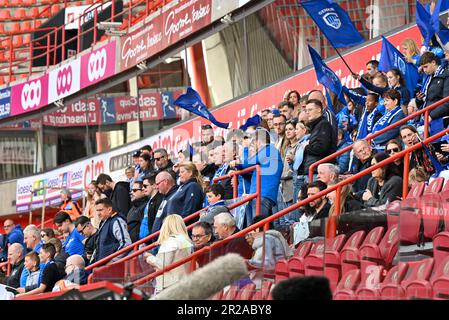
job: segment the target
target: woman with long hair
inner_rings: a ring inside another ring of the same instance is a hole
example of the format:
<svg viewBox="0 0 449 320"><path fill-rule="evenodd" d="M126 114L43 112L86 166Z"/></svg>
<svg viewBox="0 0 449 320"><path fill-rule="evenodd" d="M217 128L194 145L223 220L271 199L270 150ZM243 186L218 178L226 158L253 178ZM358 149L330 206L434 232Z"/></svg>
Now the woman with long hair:
<svg viewBox="0 0 449 320"><path fill-rule="evenodd" d="M420 53L420 51L417 45L414 40L410 38L406 38L402 43L401 45L402 49L402 53L403 53L407 61L408 62L414 64L418 67L419 67Z"/></svg>
<svg viewBox="0 0 449 320"><path fill-rule="evenodd" d="M160 234L157 242L160 246L156 256L148 253L144 254L147 263L154 267L158 271L190 255L193 251L193 244L190 240L186 226L181 216L176 214L170 214L165 218L160 230ZM188 274L190 270L190 262L166 272L156 278L156 294L177 282Z"/></svg>
<svg viewBox="0 0 449 320"><path fill-rule="evenodd" d="M390 157L402 151L403 149L401 142L395 139L391 139L393 140L388 141L385 147L385 151ZM396 172L396 174L402 178L403 176L403 158L398 158L393 162L395 166Z"/></svg>
<svg viewBox="0 0 449 320"><path fill-rule="evenodd" d="M368 181L367 188L363 194L362 198L366 206L369 207L380 206L399 199L402 197L402 178L396 175L393 162L392 162L371 172L372 177ZM385 152L381 152L374 155L371 161L372 166L390 157Z"/></svg>

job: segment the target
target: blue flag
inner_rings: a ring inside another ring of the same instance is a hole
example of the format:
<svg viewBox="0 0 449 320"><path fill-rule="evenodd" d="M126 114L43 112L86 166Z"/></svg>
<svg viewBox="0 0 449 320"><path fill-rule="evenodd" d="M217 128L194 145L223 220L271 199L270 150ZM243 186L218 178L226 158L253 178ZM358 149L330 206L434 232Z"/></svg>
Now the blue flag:
<svg viewBox="0 0 449 320"><path fill-rule="evenodd" d="M365 41L362 35L358 32L347 13L336 3L332 0L309 0L305 1L301 1L300 3L306 11L315 22L319 28L332 45L337 48L357 45L362 43Z"/></svg>
<svg viewBox="0 0 449 320"><path fill-rule="evenodd" d="M337 95L339 101L344 105L348 104L347 103L344 96L342 85L338 77L322 60L319 54L309 45L309 51L314 67L316 73L317 79L323 86L333 92Z"/></svg>
<svg viewBox="0 0 449 320"><path fill-rule="evenodd" d="M240 126L240 129L244 131L249 127L252 126L258 126L262 119L257 113L255 116L248 118L244 125Z"/></svg>
<svg viewBox="0 0 449 320"><path fill-rule="evenodd" d="M378 70L386 72L393 68L399 69L404 76L410 96L414 96L414 88L416 87L419 77L418 69L415 64L409 63L406 60L403 54L394 47L386 38L382 36L382 47Z"/></svg>
<svg viewBox="0 0 449 320"><path fill-rule="evenodd" d="M444 24L440 22L440 13L445 10L449 9L449 0L439 0L436 5L430 19L430 24L431 24L434 31L435 32L442 43L442 45L447 45L445 44L449 42L449 30Z"/></svg>
<svg viewBox="0 0 449 320"><path fill-rule="evenodd" d="M434 31L430 22L431 16L429 12L423 7L421 3L417 0L416 3L416 22L422 35L424 39L424 46L429 47L429 44L431 39L435 32Z"/></svg>
<svg viewBox="0 0 449 320"><path fill-rule="evenodd" d="M226 129L229 127L229 123L224 123L217 121L207 108L202 101L200 96L195 90L188 86L186 93L179 96L173 104L177 106L187 110L192 113L209 120L210 121L217 126Z"/></svg>

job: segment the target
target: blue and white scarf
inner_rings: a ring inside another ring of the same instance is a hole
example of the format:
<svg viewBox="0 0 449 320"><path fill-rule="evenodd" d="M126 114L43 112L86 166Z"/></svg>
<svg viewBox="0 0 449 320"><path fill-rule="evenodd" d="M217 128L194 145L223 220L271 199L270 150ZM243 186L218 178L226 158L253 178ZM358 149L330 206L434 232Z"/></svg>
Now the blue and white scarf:
<svg viewBox="0 0 449 320"><path fill-rule="evenodd" d="M391 124L391 122L396 115L400 112L402 111L401 106L396 106L393 110L389 111L387 109L387 113L378 120L375 124L373 128L372 132L376 132L380 130L385 128Z"/></svg>
<svg viewBox="0 0 449 320"><path fill-rule="evenodd" d="M423 93L427 93L428 89L429 86L433 78L440 75L444 72L445 68L444 65L440 65L437 69L434 74L427 77L423 86L423 90L422 91ZM427 105L427 94L424 97L424 103L423 107L424 109Z"/></svg>

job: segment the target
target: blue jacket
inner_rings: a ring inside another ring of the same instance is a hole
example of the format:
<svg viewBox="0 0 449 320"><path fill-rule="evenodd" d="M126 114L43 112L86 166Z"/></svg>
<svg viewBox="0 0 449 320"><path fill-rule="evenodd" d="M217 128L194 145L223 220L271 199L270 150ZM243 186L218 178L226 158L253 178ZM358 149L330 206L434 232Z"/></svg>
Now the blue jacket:
<svg viewBox="0 0 449 320"><path fill-rule="evenodd" d="M76 228L68 235L68 236L64 242L63 247L69 256L71 256L75 254L81 255L82 256L84 252L84 245L82 241L84 240L84 236L81 235Z"/></svg>
<svg viewBox="0 0 449 320"><path fill-rule="evenodd" d="M393 128L382 134L373 139L374 143L377 145L382 146L384 145L390 140L398 137L400 132L400 126L396 126L398 127ZM378 125L380 121L384 118L380 118L373 128L373 133L394 123L406 117L402 110L398 110L398 112L382 126ZM385 118L388 114L388 110L384 116Z"/></svg>
<svg viewBox="0 0 449 320"><path fill-rule="evenodd" d="M169 190L167 194L165 194L163 199L156 213L156 215L150 234L151 234L160 230L163 221L167 215L167 205L172 196L177 192L178 186L176 185Z"/></svg>
<svg viewBox="0 0 449 320"><path fill-rule="evenodd" d="M18 243L23 245L24 241L24 235L22 229L20 225L15 225L15 226L11 232L7 237L7 241L9 244Z"/></svg>
<svg viewBox="0 0 449 320"><path fill-rule="evenodd" d="M249 149L244 147L243 154L243 161L237 168L242 169L256 165L260 165L261 171L261 196L269 199L276 203L277 199L280 181L283 169L283 161L279 151L275 147L272 143L261 148L253 157L249 158ZM252 194L256 193L257 188L257 172L255 169L252 174L249 193Z"/></svg>
<svg viewBox="0 0 449 320"><path fill-rule="evenodd" d="M131 240L129 234L127 230L127 225L125 221L120 214L116 213L105 221L101 223L98 233L94 256L95 260L93 261L98 261L127 246L131 244ZM115 261L121 258L124 255L119 255L110 261Z"/></svg>
<svg viewBox="0 0 449 320"><path fill-rule="evenodd" d="M184 183L181 183L179 187L173 196L167 204L167 214L177 214L183 217L183 218L202 209L203 207L204 194L201 186L197 183L196 179L193 178Z"/></svg>
<svg viewBox="0 0 449 320"><path fill-rule="evenodd" d="M349 171L350 153L350 151L347 152L337 157L337 161L340 172L342 174ZM337 146L337 151L338 151L345 148L350 145L352 144L344 140Z"/></svg>

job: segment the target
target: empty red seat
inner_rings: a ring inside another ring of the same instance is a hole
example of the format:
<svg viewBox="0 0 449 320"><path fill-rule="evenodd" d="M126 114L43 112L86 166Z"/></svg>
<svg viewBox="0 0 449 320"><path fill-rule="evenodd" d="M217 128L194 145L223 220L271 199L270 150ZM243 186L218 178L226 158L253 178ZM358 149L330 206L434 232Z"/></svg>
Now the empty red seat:
<svg viewBox="0 0 449 320"><path fill-rule="evenodd" d="M23 5L27 7L32 6L36 4L36 0L22 0L23 4Z"/></svg>
<svg viewBox="0 0 449 320"><path fill-rule="evenodd" d="M0 20L10 20L11 18L10 10L8 9L3 9L1 10L0 11Z"/></svg>
<svg viewBox="0 0 449 320"><path fill-rule="evenodd" d="M291 258L290 258L288 262L289 272L289 277L297 276L301 276L305 275L304 262L305 256L295 256ZM321 253L321 255L324 251L324 240L320 240L315 243L314 242L310 250L309 255L317 254Z"/></svg>
<svg viewBox="0 0 449 320"><path fill-rule="evenodd" d="M19 47L23 45L23 39L22 35L17 35L13 36L13 46L15 47Z"/></svg>
<svg viewBox="0 0 449 320"><path fill-rule="evenodd" d="M446 257L441 264L440 264L436 273L432 278L432 287L433 299L442 299L449 300L449 257Z"/></svg>
<svg viewBox="0 0 449 320"><path fill-rule="evenodd" d="M440 191L442 192L449 191L449 179L448 179L443 186L442 190Z"/></svg>
<svg viewBox="0 0 449 320"><path fill-rule="evenodd" d="M386 270L390 269L393 260L397 253L399 240L399 234L398 225L394 225L388 229L379 244L364 244L360 249L360 254L361 260L360 260L362 275L364 270L370 266L377 265L382 265Z"/></svg>
<svg viewBox="0 0 449 320"><path fill-rule="evenodd" d="M25 19L27 17L26 10L23 8L17 8L19 9L15 9L14 14L14 18L17 19Z"/></svg>
<svg viewBox="0 0 449 320"><path fill-rule="evenodd" d="M431 241L433 237L437 234L439 230L440 224L442 222L441 213L443 211L441 203L441 197L437 194L429 194L425 195L419 199L419 203L420 215L422 220L423 226L423 241Z"/></svg>
<svg viewBox="0 0 449 320"><path fill-rule="evenodd" d="M330 250L325 252L325 273L326 277L330 280L331 289L333 290L336 288L337 284L340 279L342 274L341 265L341 256L344 250L354 247L359 247L363 240L365 236L365 231L361 230L352 234L347 240L343 247L340 251L332 251Z"/></svg>
<svg viewBox="0 0 449 320"><path fill-rule="evenodd" d="M23 5L22 0L9 0L9 5L12 6L18 7Z"/></svg>
<svg viewBox="0 0 449 320"><path fill-rule="evenodd" d="M284 259L279 259L281 260L277 260L275 264L275 282L277 283L280 281L287 279L289 276L289 270L288 261Z"/></svg>
<svg viewBox="0 0 449 320"><path fill-rule="evenodd" d="M273 283L269 281L265 281L262 283L262 287L258 290L256 290L252 298L252 300L267 300L269 297L271 290L272 285Z"/></svg>
<svg viewBox="0 0 449 320"><path fill-rule="evenodd" d="M428 258L420 261L413 261L407 262L408 266L408 269L402 281L398 285L397 283L393 284L393 283L386 285L381 288L382 299L402 299L406 297L406 292L405 288L414 281L419 280L428 280L432 271L434 262L433 258Z"/></svg>
<svg viewBox="0 0 449 320"><path fill-rule="evenodd" d="M224 291L222 298L222 300L235 300L238 293L239 289L238 285L232 285L227 289L229 290Z"/></svg>
<svg viewBox="0 0 449 320"><path fill-rule="evenodd" d="M251 300L254 294L256 287L257 286L253 283L245 285L241 290L239 290L236 300Z"/></svg>
<svg viewBox="0 0 449 320"><path fill-rule="evenodd" d="M36 7L32 7L29 12L29 16L34 19L38 17L39 15L39 9Z"/></svg>
<svg viewBox="0 0 449 320"><path fill-rule="evenodd" d="M355 293L357 300L376 300L380 299L380 283L382 282L384 267L380 266L373 265L368 267L364 271L361 271L361 282Z"/></svg>
<svg viewBox="0 0 449 320"><path fill-rule="evenodd" d="M301 243L300 244L294 251L294 256L303 257L305 257L310 251L312 247L313 243L312 241L305 241Z"/></svg>
<svg viewBox="0 0 449 320"><path fill-rule="evenodd" d="M425 182L422 182L415 184L408 193L407 195L407 199L417 198L423 195L424 191L426 187Z"/></svg>
<svg viewBox="0 0 449 320"><path fill-rule="evenodd" d="M21 26L21 31L24 32L30 32L32 29L31 25L31 21L24 21Z"/></svg>
<svg viewBox="0 0 449 320"><path fill-rule="evenodd" d="M322 276L325 272L325 264L324 266L326 252L330 251L331 252L340 252L340 251L344 244L345 237L344 233L334 238L326 241L326 245L324 249L324 253L322 252L317 252L313 254L310 254L304 258L304 264L305 276L311 276L315 275L318 276ZM336 279L335 287L339 279Z"/></svg>
<svg viewBox="0 0 449 320"><path fill-rule="evenodd" d="M42 25L42 21L38 19L34 20L34 29L36 29L38 28Z"/></svg>
<svg viewBox="0 0 449 320"><path fill-rule="evenodd" d="M359 269L354 269L344 274L338 285L334 294L334 300L355 300L355 291L357 287L360 283L361 278Z"/></svg>
<svg viewBox="0 0 449 320"><path fill-rule="evenodd" d="M20 33L21 29L20 27L20 23L18 22L17 22L13 24L9 32L11 34L13 34Z"/></svg>
<svg viewBox="0 0 449 320"><path fill-rule="evenodd" d="M419 233L421 225L421 216L419 212L417 201L415 201L414 204L407 207L402 206L400 213L400 220L399 237L401 244L417 244L419 237Z"/></svg>
<svg viewBox="0 0 449 320"><path fill-rule="evenodd" d="M434 257L436 267L438 267L443 260L447 257L449 256L449 232L447 231L443 231L434 236L433 241L433 259Z"/></svg>
<svg viewBox="0 0 449 320"><path fill-rule="evenodd" d="M391 268L386 275L380 286L380 290L375 288L369 289L365 287L364 293L365 295L370 294L377 295L375 296L380 297L384 300L398 299L398 296L396 287L402 280L405 276L407 272L408 268L408 264L404 262L400 262L399 264Z"/></svg>
<svg viewBox="0 0 449 320"><path fill-rule="evenodd" d="M54 4L51 6L50 15L52 16L56 15L59 11L60 10L60 6L58 4Z"/></svg>
<svg viewBox="0 0 449 320"><path fill-rule="evenodd" d="M426 187L423 195L433 194L437 194L438 193L442 190L444 182L444 178L443 177L439 177L437 178L436 178Z"/></svg>
<svg viewBox="0 0 449 320"><path fill-rule="evenodd" d="M363 241L359 246L346 247L342 250L340 259L341 263L341 270L342 274L346 274L349 270L360 269L360 253L359 249L364 245L372 244L377 245L381 240L384 233L384 227L376 227L369 232Z"/></svg>

